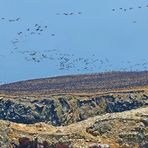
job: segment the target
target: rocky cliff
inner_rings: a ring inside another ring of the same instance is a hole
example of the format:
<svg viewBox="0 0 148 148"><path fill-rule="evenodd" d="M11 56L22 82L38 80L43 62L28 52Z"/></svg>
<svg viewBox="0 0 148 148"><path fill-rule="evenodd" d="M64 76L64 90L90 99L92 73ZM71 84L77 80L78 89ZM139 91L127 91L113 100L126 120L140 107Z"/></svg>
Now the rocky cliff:
<svg viewBox="0 0 148 148"><path fill-rule="evenodd" d="M41 122L43 122L51 124L55 126L66 125L68 125L72 123L78 122L93 116L100 115L107 113L121 112L146 106L148 105L148 96L147 92L139 91L132 92L116 93L112 93L93 96L92 97L68 96L49 96L44 97L42 96L36 97L22 96L24 97L18 96L12 96L14 97L6 96L0 97L0 119L12 121L18 123L31 124Z"/></svg>

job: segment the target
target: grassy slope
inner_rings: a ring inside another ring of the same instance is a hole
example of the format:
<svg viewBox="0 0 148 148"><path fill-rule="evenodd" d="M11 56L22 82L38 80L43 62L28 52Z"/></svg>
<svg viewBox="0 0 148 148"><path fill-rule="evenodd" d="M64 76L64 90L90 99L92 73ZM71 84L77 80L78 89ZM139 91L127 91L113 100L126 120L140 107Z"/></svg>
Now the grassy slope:
<svg viewBox="0 0 148 148"><path fill-rule="evenodd" d="M139 87L143 87L148 86L148 71L144 71L142 72L120 72L100 73L95 74L75 75L63 76L48 78L36 79L34 80L22 81L14 83L2 85L0 87L0 93L8 93L13 94L18 93L33 94L31 93L38 94L51 94L76 93L96 93L104 91L110 91L126 89L134 88Z"/></svg>

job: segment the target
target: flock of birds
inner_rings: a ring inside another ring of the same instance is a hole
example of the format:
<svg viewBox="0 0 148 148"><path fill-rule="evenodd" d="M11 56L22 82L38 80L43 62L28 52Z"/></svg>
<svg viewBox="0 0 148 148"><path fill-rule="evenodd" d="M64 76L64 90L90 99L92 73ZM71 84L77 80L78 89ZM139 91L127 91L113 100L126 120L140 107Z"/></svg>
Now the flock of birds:
<svg viewBox="0 0 148 148"><path fill-rule="evenodd" d="M69 12L66 12L62 13L56 13L56 15L63 15L68 16L77 15L81 15L83 13L81 12L74 13L74 12L67 13Z"/></svg>
<svg viewBox="0 0 148 148"><path fill-rule="evenodd" d="M41 49L33 50L28 50L20 49L19 45L22 43L25 38L29 37L29 35L35 35L36 38L36 35L41 35L44 33L48 34L49 37L53 37L57 35L56 34L52 32L50 34L49 30L49 26L47 25L43 25L36 23L33 26L29 27L28 27L22 31L17 32L16 37L14 40L11 40L11 44L13 48L12 47L11 53L14 54L20 54L24 55L24 59L28 62L32 62L39 63L46 60L51 61L57 62L57 66L59 70L69 70L77 67L77 69L79 72L82 68L87 69L89 69L89 64L91 64L98 60L94 60L90 62L88 61L91 59L87 58L77 57L75 56L74 58L74 54L68 54L56 49L48 50L39 50ZM76 15L80 15L83 13L81 12L65 12L63 13L56 13L56 15L63 15L67 16ZM81 69L79 67L78 69L79 65L81 65L81 68ZM82 66L83 64L83 68ZM20 18L19 19L20 21ZM18 19L17 20L18 22Z"/></svg>
<svg viewBox="0 0 148 148"><path fill-rule="evenodd" d="M28 27L22 31L17 32L17 34L15 35L17 35L15 39L11 40L11 42L12 48L11 53L22 53L22 54L26 53L30 54L31 51L31 55L34 55L35 57L36 53L37 52L33 52L32 50L27 51L29 50L23 50L23 48L18 46L20 45L24 42L25 42L26 39L30 40L30 36L31 38L36 37L36 35L40 36L45 33L46 33L49 38L52 37L54 37L56 34L52 32L49 32L48 29L48 25L41 25L36 23L36 25L35 23L32 27ZM36 60L38 59L33 57L32 59L33 60L31 61L38 62L40 62L40 60ZM32 60L27 60L29 58L25 57L26 60L29 61L30 61Z"/></svg>
<svg viewBox="0 0 148 148"><path fill-rule="evenodd" d="M148 8L148 5L146 5L144 6L133 7L125 8L121 7L117 9L113 8L112 11L123 10L123 11L134 10L136 8L140 9L143 8Z"/></svg>
<svg viewBox="0 0 148 148"><path fill-rule="evenodd" d="M36 38L36 35L40 36L44 33L48 34L49 37L54 37L57 35L54 33L49 31L50 27L46 24L47 25L43 25L36 23L34 25L30 27L26 27L23 31L18 31L14 40L11 40L12 49L11 52L13 54L22 54L24 58L25 61L30 62L40 63L45 61L46 59L46 63L48 60L50 64L51 61L57 63L56 65L59 71L60 70L73 70L82 72L83 71L97 71L95 70L102 71L107 71L113 67L113 65L111 61L107 58L102 59L98 58L95 54L93 54L88 57L79 57L74 54L68 53L63 53L63 51L58 49L41 50L39 49L34 50L30 49L23 49L19 46L22 42L22 38L33 37L33 34ZM146 69L148 68L148 62L146 61L142 63L134 64L133 65L131 61L126 61L128 62L121 62L122 68L118 69L121 70L125 70L123 71L135 69L138 67L143 66L145 70ZM56 15L62 15L67 16L76 15L80 15L83 13L81 12L65 12L63 13L56 13ZM9 19L2 17L0 21L17 22L23 19L20 18L10 19ZM131 10L135 9L132 7L128 7L130 8L119 8L117 9L113 8L112 11L122 10L125 11ZM123 67L124 63L127 66L128 63L129 67ZM142 6L138 6L139 9L143 8ZM148 8L148 5L144 6ZM133 22L136 23L136 21Z"/></svg>
<svg viewBox="0 0 148 148"><path fill-rule="evenodd" d="M1 17L0 22L5 22L3 21L12 22L17 22L21 20L21 18L17 17L19 18L12 19L4 17Z"/></svg>
<svg viewBox="0 0 148 148"><path fill-rule="evenodd" d="M76 56L75 54L67 53L63 53L63 51L57 49L54 49L50 50L41 50L43 51L37 50L28 50L20 51L17 53L23 54L25 58L26 61L29 62L41 63L45 61L47 63L56 63L56 68L57 66L58 70L67 71L73 70L79 72L85 71L88 72L88 71L95 72L96 70L101 71L108 71L112 69L114 69L114 65L112 61L110 59L106 58L99 58L94 54L93 54L88 57ZM141 68L141 67L145 70L147 70L148 68L148 63L147 59L142 59L139 63L135 63L132 61L119 61L120 65L118 70L121 71L137 70ZM128 68L127 66L128 64Z"/></svg>
<svg viewBox="0 0 148 148"><path fill-rule="evenodd" d="M112 8L112 11L116 12L114 11L120 11L118 10L126 12L129 11L131 11L135 9L137 9L148 8L148 5L146 5L144 6L132 7L126 8L120 7L116 9L114 8ZM133 23L137 23L138 22L134 20Z"/></svg>
<svg viewBox="0 0 148 148"><path fill-rule="evenodd" d="M18 46L17 46L19 42L20 42L18 38L21 36L26 37L30 34L31 35L41 35L43 33L48 31L48 25L44 25L44 26L41 25L36 23L33 27L29 27L27 28L23 31L21 31L17 32L18 37L14 40L11 41L12 45L13 45L13 49L18 49ZM62 13L56 13L56 15L65 15L65 16L78 14L79 15L83 14L81 13L83 12L76 12L78 13L71 12L69 13L66 12ZM12 19L0 18L3 20L8 20L10 22L20 21L22 19L20 18ZM54 37L55 35L55 33L49 33L49 35L48 33L49 37ZM35 59L34 61L36 61Z"/></svg>
<svg viewBox="0 0 148 148"><path fill-rule="evenodd" d="M86 57L79 57L73 54L69 53L63 53L61 50L55 49L51 50L41 50L43 51L37 50L30 50L18 51L18 53L23 54L25 58L26 61L30 62L34 62L38 63L46 61L49 61L49 63L54 62L58 63L56 65L58 68L58 70L74 70L78 71L91 70L95 70L97 65L99 65L103 67L104 64L109 64L109 59L105 58L106 59L100 59L95 56L95 54L90 55L92 56Z"/></svg>
<svg viewBox="0 0 148 148"><path fill-rule="evenodd" d="M40 24L36 24L35 23L34 28L27 28L26 31L27 32L32 35L35 34L41 35L41 33L45 31L46 29L47 31L48 26L47 25L43 26L39 25ZM22 33L26 33L21 31L16 34L19 36L24 34ZM50 36L55 36L55 34L50 34Z"/></svg>

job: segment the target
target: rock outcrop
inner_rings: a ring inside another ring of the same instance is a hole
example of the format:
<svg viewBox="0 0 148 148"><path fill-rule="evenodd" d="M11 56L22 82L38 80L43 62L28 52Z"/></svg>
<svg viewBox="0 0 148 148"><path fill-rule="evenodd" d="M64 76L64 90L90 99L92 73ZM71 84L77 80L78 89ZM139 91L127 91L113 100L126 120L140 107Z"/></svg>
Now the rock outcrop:
<svg viewBox="0 0 148 148"><path fill-rule="evenodd" d="M97 95L92 97L88 97L72 96L51 96L47 97L40 96L28 97L22 96L24 97L18 96L12 97L4 96L0 98L0 119L12 121L18 123L31 124L41 122L43 122L57 126L66 125L80 121L81 121L90 117L107 113L120 112L138 108L143 107L148 105L148 94L144 92L140 92L136 91L138 92L128 93L113 93L109 94Z"/></svg>
<svg viewBox="0 0 148 148"><path fill-rule="evenodd" d="M2 120L0 122L0 144L2 148L5 148L9 146L33 145L35 146L31 148L38 148L34 145L42 146L42 148L48 148L46 147L54 148L58 148L62 146L66 148L68 147L81 148L79 147L86 148L99 147L101 146L107 148L119 148L117 147L123 148L127 147L132 148L146 148L148 144L148 106L143 108L135 109L119 113L108 113L104 115L96 116L83 121L72 124L67 126L63 126L57 127L47 124L43 123L31 124L20 124Z"/></svg>

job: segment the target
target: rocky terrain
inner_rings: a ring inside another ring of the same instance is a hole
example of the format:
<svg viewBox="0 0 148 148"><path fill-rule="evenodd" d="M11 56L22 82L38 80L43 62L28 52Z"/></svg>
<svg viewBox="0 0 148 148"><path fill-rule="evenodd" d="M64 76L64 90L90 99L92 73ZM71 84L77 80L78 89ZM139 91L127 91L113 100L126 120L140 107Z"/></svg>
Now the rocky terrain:
<svg viewBox="0 0 148 148"><path fill-rule="evenodd" d="M139 109L135 109L131 111L127 111L119 113L108 113L104 115L96 116L83 121L72 124L67 126L63 126L57 127L47 124L43 123L29 124L19 124L8 121L1 120L0 125L1 129L0 130L0 135L1 147L7 147L11 144L17 144L24 139L28 139L31 141L38 139L39 143L44 144L46 140L47 147L56 147L60 146L82 148L92 147L95 145L100 145L103 147L109 147L114 148L123 147L121 148L129 147L134 148L139 147L146 148L148 143L148 107L144 107Z"/></svg>
<svg viewBox="0 0 148 148"><path fill-rule="evenodd" d="M56 92L51 84L51 90L45 91L44 85L41 91L26 90L28 86L24 88L24 85L30 85L29 87L33 86L41 88L43 83L33 80L25 82L19 82L0 86L0 147L5 148L66 148L70 147L79 148L110 148L119 148L117 147L126 148L144 148L148 147L148 91L147 84L148 77L146 72L138 73L129 73L129 79L126 72L126 79L121 73L120 78L119 73L102 75L102 77L109 77L103 81L100 77L100 82L95 80L95 84L100 84L95 86L95 90L91 92L92 87L87 87L83 85L85 87L80 88L78 92L74 88L70 88L66 94L64 91L66 87L62 89L57 89L57 93L50 93L50 91ZM68 78L66 86L72 85L73 81ZM78 88L82 86L78 79ZM125 87L116 87L121 83ZM90 75L89 80L94 79L94 74L92 79ZM108 89L104 90L103 89L106 85ZM113 79L113 75L118 76ZM94 84L90 80L89 84ZM134 85L126 85L129 83ZM59 80L59 82L63 81L64 80ZM113 87L110 87L112 83ZM54 79L53 84L55 81L55 77ZM21 88L17 90L18 87ZM83 92L83 88L85 88Z"/></svg>
<svg viewBox="0 0 148 148"><path fill-rule="evenodd" d="M22 96L1 96L0 99L0 119L12 121L18 123L31 124L35 123L42 122L48 123L55 126L68 125L72 123L78 122L93 116L100 115L107 113L120 112L138 108L147 106L148 104L148 93L141 91L134 91L132 92L126 92L114 93L104 94L93 96L58 96L40 96L36 97L31 96L24 97L26 96L20 97Z"/></svg>

